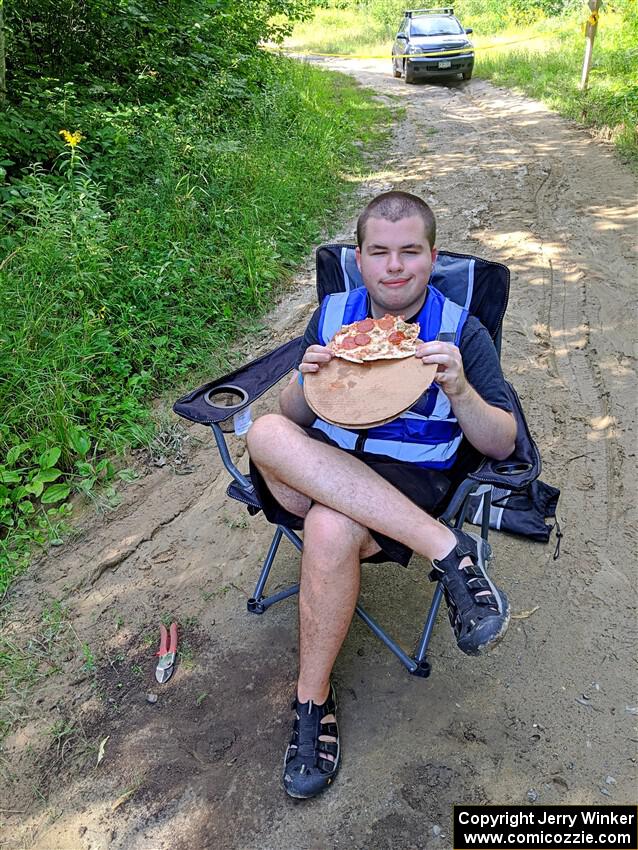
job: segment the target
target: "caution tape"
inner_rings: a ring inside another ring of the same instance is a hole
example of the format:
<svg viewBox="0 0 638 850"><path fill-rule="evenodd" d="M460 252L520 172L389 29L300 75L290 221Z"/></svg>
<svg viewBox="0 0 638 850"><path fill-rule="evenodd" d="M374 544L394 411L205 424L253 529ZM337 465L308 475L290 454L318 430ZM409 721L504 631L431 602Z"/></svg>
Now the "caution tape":
<svg viewBox="0 0 638 850"><path fill-rule="evenodd" d="M372 59L383 60L387 59L435 57L450 56L494 49L544 38L567 31L564 29L560 29L534 36L503 42L495 42L489 45L466 47L444 51L435 51L404 54L393 54L373 55L338 53L307 52L297 51L292 48L278 48L267 45L261 45L262 49L270 52L302 57L338 58L345 59Z"/></svg>

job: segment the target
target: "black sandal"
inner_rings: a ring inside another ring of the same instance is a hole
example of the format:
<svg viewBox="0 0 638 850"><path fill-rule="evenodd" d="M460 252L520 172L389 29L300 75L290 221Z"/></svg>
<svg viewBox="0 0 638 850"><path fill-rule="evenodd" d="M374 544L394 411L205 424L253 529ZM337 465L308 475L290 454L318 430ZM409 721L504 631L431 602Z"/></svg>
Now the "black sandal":
<svg viewBox="0 0 638 850"><path fill-rule="evenodd" d="M300 799L312 798L327 788L335 778L339 766L340 752L336 714L336 698L332 684L329 695L324 704L318 705L311 700L305 703L294 700L291 706L296 713L292 736L284 758L283 785L289 796Z"/></svg>
<svg viewBox="0 0 638 850"><path fill-rule="evenodd" d="M455 547L442 559L432 561L433 567L429 580L440 582L447 602L449 619L460 650L469 655L477 655L492 648L505 635L510 619L510 607L506 594L496 586L488 576L485 565L491 556L491 546L478 535L450 527L457 540ZM461 563L467 557L472 563L461 568Z"/></svg>

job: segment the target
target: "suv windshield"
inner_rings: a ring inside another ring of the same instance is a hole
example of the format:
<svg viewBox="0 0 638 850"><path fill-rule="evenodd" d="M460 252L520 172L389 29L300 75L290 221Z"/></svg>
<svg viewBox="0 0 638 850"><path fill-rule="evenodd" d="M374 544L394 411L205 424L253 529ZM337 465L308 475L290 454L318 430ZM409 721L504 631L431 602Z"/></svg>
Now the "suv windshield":
<svg viewBox="0 0 638 850"><path fill-rule="evenodd" d="M463 33L465 32L456 19L448 17L441 17L430 16L411 20L410 35L415 36L449 35Z"/></svg>

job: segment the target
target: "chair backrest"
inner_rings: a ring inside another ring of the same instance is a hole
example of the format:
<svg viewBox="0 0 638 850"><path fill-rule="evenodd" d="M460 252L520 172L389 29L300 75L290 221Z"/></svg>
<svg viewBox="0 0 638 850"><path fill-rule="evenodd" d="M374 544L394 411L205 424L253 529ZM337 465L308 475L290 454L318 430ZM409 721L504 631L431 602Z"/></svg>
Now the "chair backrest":
<svg viewBox="0 0 638 850"><path fill-rule="evenodd" d="M502 323L508 303L510 276L509 270L505 265L471 255L445 251L439 251L430 282L447 297L464 307L481 321L489 332L500 354L500 348ZM362 286L363 282L355 260L355 244L326 244L318 248L316 254L316 276L317 296L320 303L327 294L344 291Z"/></svg>

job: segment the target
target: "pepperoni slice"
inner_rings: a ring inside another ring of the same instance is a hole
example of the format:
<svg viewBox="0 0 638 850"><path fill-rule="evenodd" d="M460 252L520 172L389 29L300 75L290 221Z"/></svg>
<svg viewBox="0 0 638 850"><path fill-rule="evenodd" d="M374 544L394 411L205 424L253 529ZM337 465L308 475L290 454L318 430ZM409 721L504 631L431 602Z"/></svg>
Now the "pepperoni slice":
<svg viewBox="0 0 638 850"><path fill-rule="evenodd" d="M374 320L370 318L367 318L363 320L356 323L356 331L359 333L365 333L370 331L374 329L375 324Z"/></svg>
<svg viewBox="0 0 638 850"><path fill-rule="evenodd" d="M341 342L341 347L346 350L351 350L357 347L359 343L357 343L355 338L351 336L346 336Z"/></svg>
<svg viewBox="0 0 638 850"><path fill-rule="evenodd" d="M388 339L390 343L397 345L406 339L406 337L404 333L400 331L395 331L389 335Z"/></svg>
<svg viewBox="0 0 638 850"><path fill-rule="evenodd" d="M379 329L386 330L392 330L395 324L395 319L391 317L386 319L385 317L377 320L377 325Z"/></svg>
<svg viewBox="0 0 638 850"><path fill-rule="evenodd" d="M357 346L363 346L368 344L371 342L371 338L368 334L364 333L357 333L354 338L354 342L355 342Z"/></svg>

